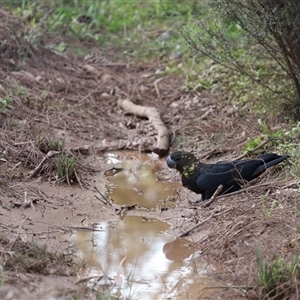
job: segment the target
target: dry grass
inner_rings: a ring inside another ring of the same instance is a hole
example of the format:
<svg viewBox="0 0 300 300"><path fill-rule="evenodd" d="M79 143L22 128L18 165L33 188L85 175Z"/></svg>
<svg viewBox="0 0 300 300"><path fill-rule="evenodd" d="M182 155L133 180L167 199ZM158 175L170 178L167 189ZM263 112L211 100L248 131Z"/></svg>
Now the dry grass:
<svg viewBox="0 0 300 300"><path fill-rule="evenodd" d="M46 245L40 246L32 242L25 242L18 238L18 240L10 241L5 238L1 238L1 260L4 271L16 272L35 273L46 275L52 274L61 275L75 275L77 267L75 269L75 264L71 256L68 256L61 253L51 253Z"/></svg>

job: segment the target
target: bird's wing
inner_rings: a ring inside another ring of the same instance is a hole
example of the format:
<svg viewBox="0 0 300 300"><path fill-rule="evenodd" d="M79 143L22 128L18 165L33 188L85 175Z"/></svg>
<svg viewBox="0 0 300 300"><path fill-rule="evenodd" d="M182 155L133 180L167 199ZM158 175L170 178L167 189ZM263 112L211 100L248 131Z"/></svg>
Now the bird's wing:
<svg viewBox="0 0 300 300"><path fill-rule="evenodd" d="M242 184L255 178L261 174L265 169L259 167L264 166L265 162L261 159L254 159L252 160L244 160L229 162L219 162L215 164L205 165L202 169L197 179L197 185L199 189L208 191L213 192L217 189L219 185L223 184L223 189L222 193L229 191L237 190ZM259 169L260 174L256 174Z"/></svg>
<svg viewBox="0 0 300 300"><path fill-rule="evenodd" d="M237 184L234 180L235 177L239 177L239 173L235 166L233 162L220 162L215 164L207 165L202 169L197 179L197 186L202 190L208 191L213 193L217 189L219 185L223 185L222 193L228 190L232 185Z"/></svg>
<svg viewBox="0 0 300 300"><path fill-rule="evenodd" d="M201 169L199 170L196 182L199 189L204 192L209 196L215 192L219 185L223 185L222 193L226 193L235 191L239 189L245 182L250 181L254 179L263 173L267 168L271 166L279 163L288 157L287 155L283 156L279 156L275 154L266 154L260 158L247 160L241 160L229 162L224 161L213 164L202 165Z"/></svg>
<svg viewBox="0 0 300 300"><path fill-rule="evenodd" d="M233 177L238 180L249 181L257 177L266 170L266 165L264 160L262 159L252 159L250 160L245 160L235 161L233 162L234 170L233 172L232 170Z"/></svg>
<svg viewBox="0 0 300 300"><path fill-rule="evenodd" d="M275 154L266 154L260 158L248 160L244 160L236 161L233 162L235 170L234 174L235 178L240 178L246 181L250 181L256 178L264 172L271 166L276 165L288 157L286 156L279 156Z"/></svg>

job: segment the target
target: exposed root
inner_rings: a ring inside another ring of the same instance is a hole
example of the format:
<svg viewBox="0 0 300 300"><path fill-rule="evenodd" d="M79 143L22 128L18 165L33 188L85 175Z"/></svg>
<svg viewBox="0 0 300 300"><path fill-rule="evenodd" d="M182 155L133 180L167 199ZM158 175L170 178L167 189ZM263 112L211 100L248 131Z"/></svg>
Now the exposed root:
<svg viewBox="0 0 300 300"><path fill-rule="evenodd" d="M137 105L132 102L128 99L118 99L118 105L124 110L128 113L134 114L141 117L147 117L152 125L153 125L157 132L157 142L155 146L152 151L156 153L160 156L164 156L168 152L169 146L169 134L170 134L168 129L160 118L160 114L156 108L152 107L143 106Z"/></svg>

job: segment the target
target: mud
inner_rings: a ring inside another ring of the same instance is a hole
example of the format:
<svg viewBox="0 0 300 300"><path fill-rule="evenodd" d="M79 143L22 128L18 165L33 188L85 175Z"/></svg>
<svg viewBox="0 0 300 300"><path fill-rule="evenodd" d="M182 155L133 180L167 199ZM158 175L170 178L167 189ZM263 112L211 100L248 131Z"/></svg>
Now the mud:
<svg viewBox="0 0 300 300"><path fill-rule="evenodd" d="M159 75L155 72L169 63L158 61L141 64L128 61L119 68L111 68L75 55L73 50L77 47L87 55L95 51L97 57L105 57L99 46L73 40L58 33L43 33L39 46L33 48L26 39L28 29L17 17L0 9L0 33L4 42L0 50L1 99L11 99L0 111L0 195L1 234L12 241L19 239L47 245L51 250L77 258L77 250L70 242L74 236L83 257L91 264L82 269L82 274L65 276L53 270L52 275L30 274L23 272L4 270L4 286L0 292L2 299L59 299L65 297L97 299L93 289L86 289L88 280L80 281L84 276L89 276L92 269L102 278L117 295L127 295L131 282L138 293L149 290L149 285L157 279L159 285L154 285L155 293L165 292L170 298L181 299L209 298L236 299L250 296L246 287L250 287L257 297L257 268L255 252L260 245L262 256L274 261L279 255L284 261L291 262L299 251L297 228L298 224L299 196L298 181L287 178L288 166L277 172L269 172L259 179L267 184L248 192L217 200L206 208L194 202L200 197L182 188L178 174L167 168L164 159L153 158L147 154L132 154L123 150L148 151L155 143L156 135L155 130L148 120L127 114L117 106L117 100L127 98L137 104L157 107L163 121L170 130L170 149L192 151L204 161L215 161L235 158L241 154L247 138L260 135L255 113L227 98L201 91L184 91L185 78L174 74ZM53 167L30 178L32 171L45 159L50 166L55 164L55 158L48 159L37 143L44 138L51 142L59 138L65 142L63 152L76 157L79 168L80 181L70 185L57 183L57 175ZM46 48L53 40L65 41L68 49L63 55ZM176 239L181 233L204 220L208 219L181 244ZM199 281L210 288L214 286L211 281L219 286L214 296L200 287ZM267 116L264 121L272 128L286 126ZM121 62L125 58L115 49L109 60ZM158 278L150 277L154 263L160 267ZM142 229L137 236L137 242L127 230L133 224L130 233L138 227ZM130 282L130 274L138 270L146 274L145 280L138 274ZM101 246L105 242L110 243L111 247L101 257ZM196 250L188 256L187 245L196 245ZM19 43L27 50L24 57L20 56ZM280 204L268 215L272 202L276 201ZM19 42L12 37L14 32L22 32ZM137 265L136 257L142 257L145 264ZM128 217L134 218L139 222L125 223ZM105 227L104 231L90 231L101 226ZM133 244L140 247L141 254L134 250ZM192 272L185 274L183 268L191 268ZM114 169L124 169L119 172L107 172ZM162 284L165 278L167 282L162 292ZM116 231L122 232L124 238L120 238ZM105 153L122 149L117 153ZM8 255L5 248L2 256ZM102 282L96 287L102 289ZM157 222L161 227L155 229ZM126 248L122 243L126 239ZM118 284L125 289L118 289Z"/></svg>

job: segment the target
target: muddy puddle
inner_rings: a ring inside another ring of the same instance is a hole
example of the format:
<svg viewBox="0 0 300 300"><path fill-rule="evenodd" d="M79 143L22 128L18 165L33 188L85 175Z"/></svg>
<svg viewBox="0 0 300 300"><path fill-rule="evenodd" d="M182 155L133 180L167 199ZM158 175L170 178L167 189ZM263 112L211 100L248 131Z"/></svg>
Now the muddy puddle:
<svg viewBox="0 0 300 300"><path fill-rule="evenodd" d="M187 294L193 295L195 289L201 287L201 293L208 294L209 290L203 290L203 286L212 285L211 279L204 275L204 269L196 271L197 283L194 288L195 277L191 276L195 265L193 261L196 255L196 248L194 244L186 240L176 238L165 233L172 225L154 218L147 219L140 216L127 216L121 220L115 220L98 223L93 232L83 231L77 231L72 237L73 242L78 250L78 255L88 266L80 273L80 278L88 278L87 286L92 289L115 296L119 299L162 299L173 296L177 299L186 299ZM184 284L180 283L183 278L187 281Z"/></svg>
<svg viewBox="0 0 300 300"><path fill-rule="evenodd" d="M165 209L171 210L176 206L171 200L174 195L176 186L172 183L160 180L160 173L163 168L164 161L158 160L146 154L122 152L122 154L114 153L107 153L105 177L98 180L106 181L107 196L118 206L139 206L134 211L134 215L116 214L114 219L107 221L100 221L93 226L94 231L78 230L71 237L79 257L86 263L79 276L80 280L86 283L89 288L97 291L101 294L113 295L119 299L182 299L203 297L211 293L212 289L203 289L207 286L214 286L215 282L206 275L205 263L197 258L199 252L191 241L174 237L167 232L173 225L157 218L163 215L154 214ZM153 217L143 216L144 210L153 211Z"/></svg>
<svg viewBox="0 0 300 300"><path fill-rule="evenodd" d="M104 174L108 183L107 186L108 194L115 204L122 205L132 206L136 205L140 208L151 209L156 208L163 209L174 208L175 204L170 200L175 193L175 184L170 182L160 181L157 174L161 171L163 162L159 160L152 159L150 155L139 153L131 153L121 159L119 155L115 153L109 153L107 156L107 164L108 168Z"/></svg>

